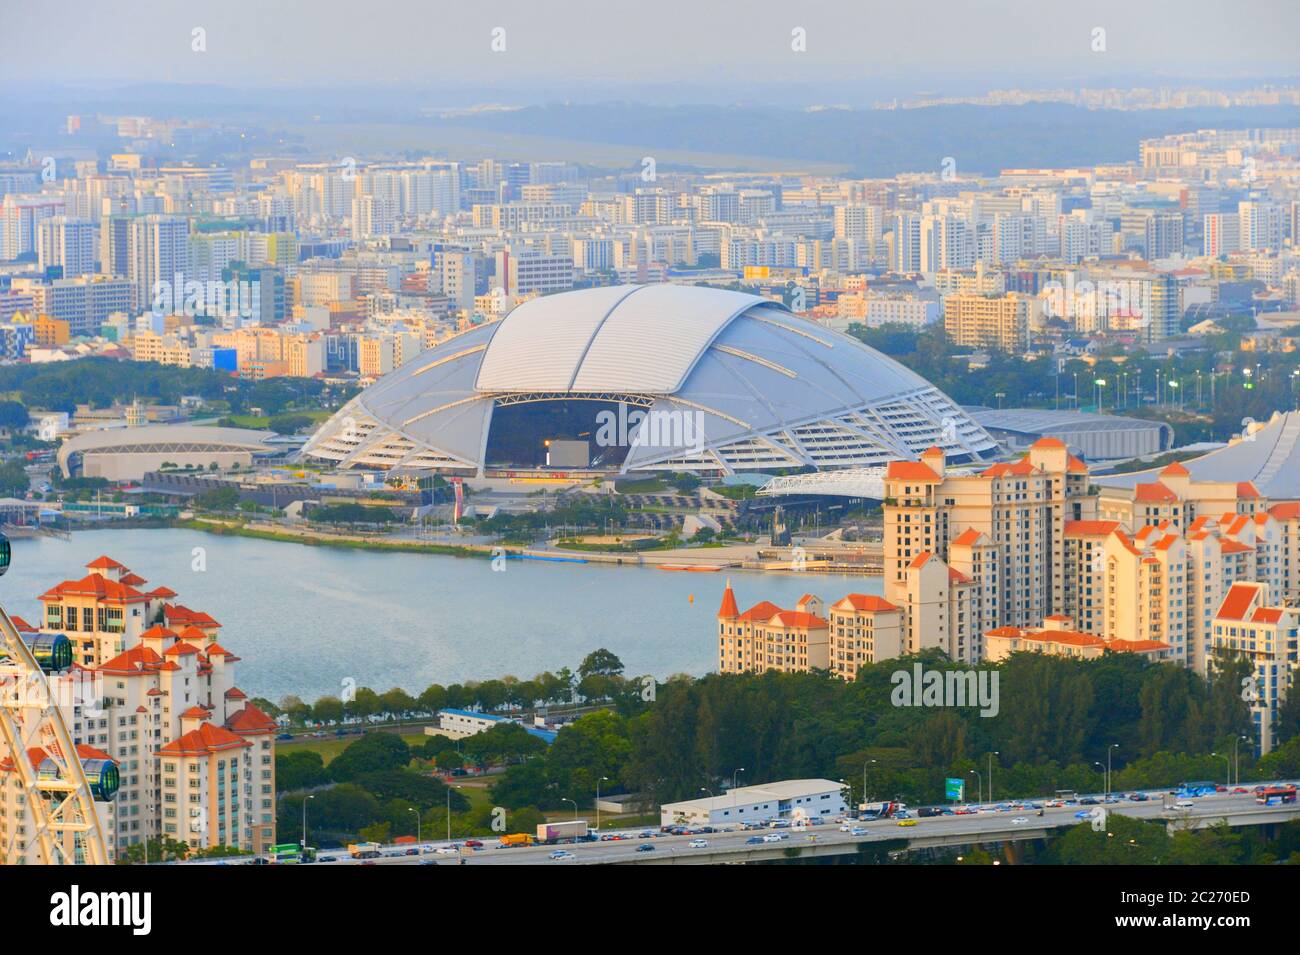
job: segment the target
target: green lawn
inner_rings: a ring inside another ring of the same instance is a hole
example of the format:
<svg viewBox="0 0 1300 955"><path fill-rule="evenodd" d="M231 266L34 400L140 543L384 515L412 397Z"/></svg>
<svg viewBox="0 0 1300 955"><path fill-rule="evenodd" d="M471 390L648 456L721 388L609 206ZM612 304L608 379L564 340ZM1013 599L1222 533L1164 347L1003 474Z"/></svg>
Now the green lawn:
<svg viewBox="0 0 1300 955"><path fill-rule="evenodd" d="M303 750L318 752L322 756L323 762L327 765L349 745L361 737L353 735L340 738L331 734L324 738L313 738L308 736L296 737L293 742L279 742L276 746L277 753L287 753ZM425 738L422 727L407 728L403 727L399 734L413 747L422 744Z"/></svg>

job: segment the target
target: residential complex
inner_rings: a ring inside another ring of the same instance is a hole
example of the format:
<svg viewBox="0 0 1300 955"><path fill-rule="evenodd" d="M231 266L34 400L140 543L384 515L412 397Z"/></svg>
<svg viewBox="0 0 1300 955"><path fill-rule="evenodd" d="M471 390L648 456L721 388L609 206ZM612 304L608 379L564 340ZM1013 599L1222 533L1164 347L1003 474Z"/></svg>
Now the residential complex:
<svg viewBox="0 0 1300 955"><path fill-rule="evenodd" d="M884 472L883 532L884 596L849 594L822 611L821 600L808 593L792 611L762 601L741 614L729 582L718 615L718 672L822 670L852 680L863 665L933 649L966 664L1002 660L1014 652L1034 652L1089 660L1106 652L1132 653L1212 678L1231 660L1247 660L1252 674L1250 705L1261 753L1271 750L1278 707L1294 684L1299 654L1296 602L1300 599L1300 503L1268 501L1252 483L1197 480L1177 462L1130 486L1093 484L1087 466L1055 438L1042 438L1017 462L951 468L937 447L913 461L893 461Z"/></svg>

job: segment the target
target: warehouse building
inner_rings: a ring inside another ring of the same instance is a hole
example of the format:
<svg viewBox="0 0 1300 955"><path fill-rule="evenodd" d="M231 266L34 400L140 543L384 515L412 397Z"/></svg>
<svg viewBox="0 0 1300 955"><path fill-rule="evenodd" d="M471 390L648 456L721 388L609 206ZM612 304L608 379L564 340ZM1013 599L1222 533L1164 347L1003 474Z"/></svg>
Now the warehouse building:
<svg viewBox="0 0 1300 955"><path fill-rule="evenodd" d="M845 813L844 784L826 779L796 779L734 788L719 796L669 803L661 806L661 825L735 825L779 819L797 820L819 818L828 820Z"/></svg>
<svg viewBox="0 0 1300 955"><path fill-rule="evenodd" d="M1014 408L998 409L969 405L962 409L1008 450L1014 452L1025 450L1041 437L1053 437L1065 442L1073 452L1090 461L1097 461L1143 457L1164 453L1173 447L1174 430L1166 423L1128 417L1063 410Z"/></svg>

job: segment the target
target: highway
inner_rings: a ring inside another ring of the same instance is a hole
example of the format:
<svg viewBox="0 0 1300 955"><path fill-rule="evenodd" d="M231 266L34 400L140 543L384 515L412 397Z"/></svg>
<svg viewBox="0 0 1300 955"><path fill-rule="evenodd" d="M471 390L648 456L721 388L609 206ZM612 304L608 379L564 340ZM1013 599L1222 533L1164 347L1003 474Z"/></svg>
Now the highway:
<svg viewBox="0 0 1300 955"><path fill-rule="evenodd" d="M1151 791L1147 802L1124 801L1096 806L1074 805L1043 809L1042 817L1033 808L1000 810L984 805L979 813L914 818L915 825L899 826L899 819L846 823L864 833L841 832L839 824L678 836L657 834L643 839L643 830L623 830L624 840L498 849L494 839L482 838L484 849L452 851L446 842L423 842L421 855L384 855L368 862L375 865L458 864L483 865L704 864L739 863L785 858L792 848L807 856L847 854L856 851L859 844L904 839L914 848L967 845L972 843L1043 838L1052 830L1089 821L1078 816L1099 809L1132 817L1200 828L1226 820L1232 825L1256 825L1282 823L1300 818L1300 804L1258 806L1252 784L1243 784L1247 793L1217 793L1192 799L1190 808L1165 807L1164 800L1178 801L1164 791ZM362 865L341 850L322 850L319 856L335 860L315 864ZM386 847L385 853L404 853L410 846ZM551 859L557 850L571 853L573 858ZM754 844L748 840L766 836L776 838ZM690 842L703 839L707 846L692 848ZM653 845L653 851L637 851L640 845Z"/></svg>

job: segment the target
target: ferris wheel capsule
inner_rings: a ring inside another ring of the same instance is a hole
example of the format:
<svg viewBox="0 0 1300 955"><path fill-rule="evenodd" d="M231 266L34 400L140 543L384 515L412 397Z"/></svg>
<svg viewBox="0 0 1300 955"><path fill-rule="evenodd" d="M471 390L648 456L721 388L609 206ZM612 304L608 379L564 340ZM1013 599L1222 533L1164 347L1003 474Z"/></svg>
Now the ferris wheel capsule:
<svg viewBox="0 0 1300 955"><path fill-rule="evenodd" d="M4 534L0 532L0 577L8 570L11 562L12 550L10 542Z"/></svg>

